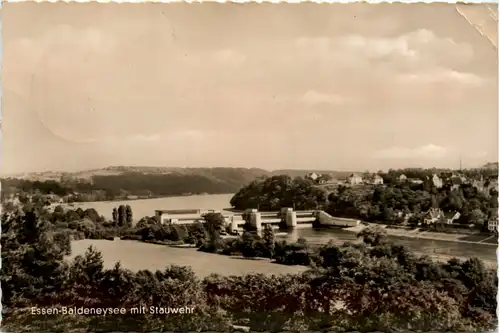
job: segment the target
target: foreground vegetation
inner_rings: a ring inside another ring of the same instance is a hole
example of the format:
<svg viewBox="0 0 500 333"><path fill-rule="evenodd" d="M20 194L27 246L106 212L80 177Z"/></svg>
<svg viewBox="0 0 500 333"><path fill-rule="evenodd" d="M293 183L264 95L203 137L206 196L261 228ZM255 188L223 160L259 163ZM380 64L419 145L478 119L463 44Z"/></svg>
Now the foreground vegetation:
<svg viewBox="0 0 500 333"><path fill-rule="evenodd" d="M220 235L220 216L208 215L204 224L193 225L183 236L174 226L160 226L152 219L143 219L138 227L143 237L175 236L199 245L203 251L240 253L245 256L266 256L287 264L310 264L311 270L307 273L275 276L253 275L225 277L214 274L202 280L198 279L190 268L173 266L157 272L141 271L134 273L117 265L112 269L104 269L101 255L93 249L69 262L63 259L71 251L70 234L56 217L42 206L28 206L5 209L2 218L2 267L3 325L7 331L108 331L113 330L132 331L230 331L234 325L244 325L258 331L309 330L333 330L384 331L405 330L440 331L453 330L484 331L496 326L496 307L497 279L496 272L487 269L479 259L472 259L462 262L455 260L442 264L412 254L403 247L388 243L383 233L376 230L366 231L360 235L364 240L363 244L327 245L313 249L304 242L289 244L277 242L268 228L260 239L248 232L235 241L224 241ZM114 308L155 307L169 306L195 308L194 314L153 314L148 311L144 314L94 315L32 315L32 306L41 308L56 307ZM127 226L113 226L117 232L127 232Z"/></svg>

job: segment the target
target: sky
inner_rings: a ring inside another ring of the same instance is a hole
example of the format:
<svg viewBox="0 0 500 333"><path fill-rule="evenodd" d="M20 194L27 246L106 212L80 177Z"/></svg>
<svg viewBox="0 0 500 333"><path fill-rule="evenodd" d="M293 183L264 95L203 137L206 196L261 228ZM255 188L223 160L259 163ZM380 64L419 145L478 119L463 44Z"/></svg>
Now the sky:
<svg viewBox="0 0 500 333"><path fill-rule="evenodd" d="M498 50L460 15L452 4L225 4L190 4L4 3L2 10L3 54L2 67L2 146L0 172L4 174L39 171L75 171L115 165L201 167L255 167L270 169L374 170L407 167L460 167L475 167L498 159Z"/></svg>

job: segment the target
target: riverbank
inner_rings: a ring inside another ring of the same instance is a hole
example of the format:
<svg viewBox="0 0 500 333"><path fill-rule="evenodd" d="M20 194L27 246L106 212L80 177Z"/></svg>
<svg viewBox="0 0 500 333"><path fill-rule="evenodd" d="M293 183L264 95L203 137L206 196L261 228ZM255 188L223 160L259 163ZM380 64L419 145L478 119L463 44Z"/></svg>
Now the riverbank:
<svg viewBox="0 0 500 333"><path fill-rule="evenodd" d="M400 229L390 228L386 225L380 224L370 224L368 225L361 225L354 227L343 229L346 231L357 234L369 226L378 226L385 229L388 235L394 237L417 239L423 239L449 242L453 242L484 245L487 246L498 247L498 243L494 243L494 235L489 236L464 234L455 234L443 233L427 231L423 231L417 228L415 229ZM470 240L472 238L477 238L477 240Z"/></svg>
<svg viewBox="0 0 500 333"><path fill-rule="evenodd" d="M453 258L458 259L462 261L465 261L470 258L465 257L455 256L440 254L429 254L421 252L415 252L417 255L422 256L426 256L430 257L433 261L440 262L446 262ZM498 266L498 262L489 260L481 259L485 266L485 267L490 268L497 268Z"/></svg>
<svg viewBox="0 0 500 333"><path fill-rule="evenodd" d="M204 196L227 195L234 195L234 193L190 193L188 194L164 195L154 195L146 197L133 196L129 197L123 197L104 200L82 201L67 202L61 203L51 203L50 207L51 206L56 206L60 205L65 206L74 206L85 205L91 203L105 203L126 202L130 202L144 200L160 199L177 198L197 196Z"/></svg>

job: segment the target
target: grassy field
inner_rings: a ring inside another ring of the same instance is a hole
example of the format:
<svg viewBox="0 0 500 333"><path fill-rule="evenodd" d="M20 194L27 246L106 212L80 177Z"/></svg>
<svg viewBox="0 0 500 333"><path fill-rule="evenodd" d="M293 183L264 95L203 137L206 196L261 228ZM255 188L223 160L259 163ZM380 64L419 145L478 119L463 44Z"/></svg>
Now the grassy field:
<svg viewBox="0 0 500 333"><path fill-rule="evenodd" d="M190 266L200 278L206 277L212 273L217 273L223 275L242 275L252 273L259 273L272 275L302 272L309 268L301 266L287 266L272 263L265 259L260 259L254 260L200 252L193 248L179 248L161 245L149 244L135 241L117 240L113 241L101 240L86 240L73 241L72 246L72 255L68 258L72 258L77 255L84 254L89 246L93 246L102 253L105 268L112 268L116 262L120 261L123 267L135 271L146 269L153 271L160 270L164 270L168 265Z"/></svg>

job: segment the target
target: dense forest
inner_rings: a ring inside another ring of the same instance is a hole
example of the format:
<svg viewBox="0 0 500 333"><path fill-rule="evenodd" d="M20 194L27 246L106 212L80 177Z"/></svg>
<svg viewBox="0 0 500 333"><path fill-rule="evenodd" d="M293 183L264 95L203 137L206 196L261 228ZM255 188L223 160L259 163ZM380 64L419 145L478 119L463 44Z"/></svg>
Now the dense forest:
<svg viewBox="0 0 500 333"><path fill-rule="evenodd" d="M371 332L376 331L389 332L405 330L420 331L471 331L483 332L496 326L497 274L477 259L462 261L454 259L442 264L413 254L403 247L391 244L381 230L364 230L361 235L363 243L337 246L332 243L318 247L312 247L302 240L295 244L275 241L272 229L267 227L262 238L249 232L234 240L221 240L221 216L216 214L206 215L204 223L186 227L159 224L154 218L145 218L134 228L120 223L119 210L123 211L123 221L127 221L127 207L117 209L117 221L105 221L92 210L65 211L60 209L50 213L41 202L22 206L10 206L3 210L1 243L2 249L2 325L5 330L30 332L183 331L233 331L235 325L245 326L253 330L269 332L314 330ZM255 274L240 276L223 276L214 274L201 281L189 267L170 266L155 272L144 270L133 272L117 264L111 269L105 269L101 254L92 248L72 261L66 261L65 256L71 252L71 234L67 232L70 224L81 218L73 231L85 237L93 237L96 230L117 230L124 233L133 232L146 240L164 238L196 243L202 251L230 253L239 252L245 257L265 256L283 264L311 265L307 273L270 276ZM31 309L70 308L102 309L107 308L129 309L143 305L147 310L144 314L88 315L34 314ZM149 308L163 306L195 308L191 314L152 314Z"/></svg>
<svg viewBox="0 0 500 333"><path fill-rule="evenodd" d="M460 218L457 222L465 225L474 224L480 229L485 229L488 220L497 216L498 204L498 192L496 188L488 188L489 183L495 181L498 176L497 170L470 170L463 173L472 181L456 185L448 181L452 177L443 172L439 174L445 180L442 188L437 188L430 178L436 170L405 169L407 170L391 170L387 173L379 173L384 179L384 185L368 185L364 184L355 186L339 185L329 190L324 187L318 186L309 180L298 178L293 179L288 176L274 176L256 180L239 190L233 197L230 202L233 207L240 210L251 208L258 208L262 210L278 210L282 207L294 207L298 210L322 209L334 216L357 218L367 221L382 222L390 224L401 223L406 219L408 223L415 224L422 220L424 214L432 207L441 209L446 213L460 212ZM397 179L402 174L422 181L423 183L401 182ZM483 186L479 188L473 184L474 180L483 178Z"/></svg>
<svg viewBox="0 0 500 333"><path fill-rule="evenodd" d="M2 179L3 196L11 194L22 193L29 194L38 193L47 195L52 194L62 197L66 197L69 201L94 201L120 199L124 199L129 196L150 197L156 197L206 193L211 194L234 193L247 183L263 175L259 169L214 168L210 169L194 169L182 172L158 173L128 172L112 175L94 175L89 179L63 177L60 181L52 180L36 181L11 178Z"/></svg>

